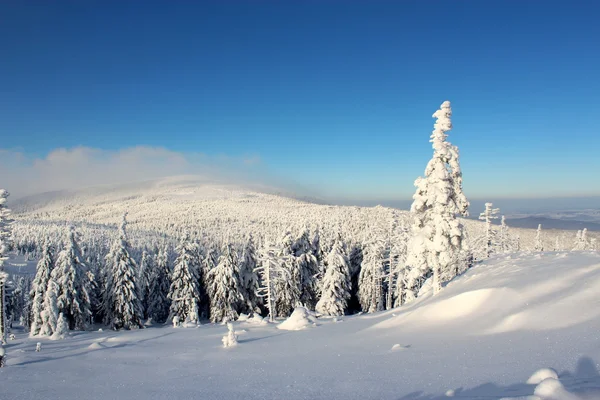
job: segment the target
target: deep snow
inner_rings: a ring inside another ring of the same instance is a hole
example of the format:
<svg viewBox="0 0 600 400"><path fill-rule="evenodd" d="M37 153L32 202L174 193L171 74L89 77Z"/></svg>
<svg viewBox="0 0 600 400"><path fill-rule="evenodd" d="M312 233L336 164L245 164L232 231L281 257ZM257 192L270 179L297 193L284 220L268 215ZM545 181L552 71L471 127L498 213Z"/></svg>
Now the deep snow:
<svg viewBox="0 0 600 400"><path fill-rule="evenodd" d="M399 399L431 400L448 398L493 399L532 396L537 385L525 383L540 368L554 368L566 390L586 398L600 398L600 377L597 363L600 359L600 254L596 252L517 254L495 257L451 281L436 298L426 294L411 305L378 314L351 316L338 319L319 319L317 326L297 331L279 330L276 324L266 324L253 320L234 323L239 345L224 349L221 340L228 330L225 325L206 324L196 328L174 328L170 325L126 332L98 331L73 334L65 340L29 339L23 332L7 345L7 367L0 370L0 399L34 399ZM548 380L536 392L572 396L553 389L556 383ZM42 352L35 352L36 342L42 342Z"/></svg>

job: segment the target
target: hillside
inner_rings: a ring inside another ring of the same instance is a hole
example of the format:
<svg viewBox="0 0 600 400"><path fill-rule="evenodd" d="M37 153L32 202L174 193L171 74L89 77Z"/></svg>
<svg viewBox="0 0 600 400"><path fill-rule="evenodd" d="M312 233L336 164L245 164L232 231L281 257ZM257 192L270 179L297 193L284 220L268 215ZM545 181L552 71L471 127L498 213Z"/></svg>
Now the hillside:
<svg viewBox="0 0 600 400"><path fill-rule="evenodd" d="M415 303L387 312L333 319L319 319L315 325L299 331L278 330L275 324L239 321L234 326L239 335L239 346L227 349L221 348L221 338L227 330L223 325L205 324L197 328L174 328L170 326L155 326L141 331L72 333L66 340L29 339L22 333L7 346L8 368L0 369L0 377L5 397L15 400L46 398L79 399L127 398L134 400L185 398L222 399L391 399L440 400L452 395L456 398L481 399L516 398L533 395L537 385L525 383L539 368L554 368L564 389L554 381L546 381L536 392L541 396L528 399L591 399L600 397L598 333L600 329L600 255L596 252L518 254L494 258L480 264L450 282L437 297L425 293ZM36 341L42 342L42 352L34 352Z"/></svg>

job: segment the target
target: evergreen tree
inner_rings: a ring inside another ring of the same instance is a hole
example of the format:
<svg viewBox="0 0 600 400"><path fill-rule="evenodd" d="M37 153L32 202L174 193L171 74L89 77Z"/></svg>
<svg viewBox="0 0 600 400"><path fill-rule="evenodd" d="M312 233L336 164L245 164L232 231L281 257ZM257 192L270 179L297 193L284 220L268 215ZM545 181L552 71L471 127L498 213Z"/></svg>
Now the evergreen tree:
<svg viewBox="0 0 600 400"><path fill-rule="evenodd" d="M31 305L31 319L30 336L38 335L42 326L42 313L44 309L44 299L50 278L51 272L54 266L52 248L49 241L47 239L43 246L42 256L37 265L35 277L32 284L32 289L30 293Z"/></svg>
<svg viewBox="0 0 600 400"><path fill-rule="evenodd" d="M242 258L240 264L240 277L241 291L244 299L243 302L244 304L243 311L249 313L257 312L260 313L260 307L262 303L261 299L258 295L259 288L260 286L257 274L255 271L257 267L257 257L255 245L252 235L249 235L248 239L242 253Z"/></svg>
<svg viewBox="0 0 600 400"><path fill-rule="evenodd" d="M372 235L373 238L366 248L358 283L359 287L359 300L363 311L369 313L380 311L384 310L384 297L382 287L382 279L385 274L385 263L386 259L384 243L374 235Z"/></svg>
<svg viewBox="0 0 600 400"><path fill-rule="evenodd" d="M144 314L144 318L148 318L148 302L150 282L152 271L153 271L152 258L145 249L140 260L138 279L139 296Z"/></svg>
<svg viewBox="0 0 600 400"><path fill-rule="evenodd" d="M458 262L463 240L463 227L457 218L457 214L467 216L468 203L462 189L462 173L460 167L458 149L447 141L447 132L452 130L450 102L446 101L432 116L437 119L431 137L433 156L426 168L424 178L419 178L414 182L417 189L413 197L411 212L414 216L413 233L407 262L411 270L407 272L407 289L412 292L407 298L414 298L423 279L430 271L433 276L433 293L437 294L441 289L442 275L450 276L452 271L457 269L454 264Z"/></svg>
<svg viewBox="0 0 600 400"><path fill-rule="evenodd" d="M265 304L268 312L269 319L272 323L276 315L276 301L278 293L276 291L278 286L276 282L289 279L289 271L284 266L281 255L281 248L267 244L260 251L258 259L258 266L255 271L259 275L261 284L258 295L266 300Z"/></svg>
<svg viewBox="0 0 600 400"><path fill-rule="evenodd" d="M327 257L327 268L323 280L321 297L316 306L316 311L324 315L335 316L344 315L351 295L350 292L351 287L350 266L341 238L339 235L331 251Z"/></svg>
<svg viewBox="0 0 600 400"><path fill-rule="evenodd" d="M537 229L535 238L534 247L534 251L540 252L544 251L543 244L541 236L542 225L540 224L539 224Z"/></svg>
<svg viewBox="0 0 600 400"><path fill-rule="evenodd" d="M293 253L291 236L288 230L283 236L278 247L277 258L281 268L287 276L287 279L277 279L275 282L275 293L276 293L274 305L275 305L276 316L281 317L286 317L290 315L296 306L300 304L300 295L301 275Z"/></svg>
<svg viewBox="0 0 600 400"><path fill-rule="evenodd" d="M58 297L60 289L57 283L50 278L44 297L44 301L43 304L44 308L41 314L42 320L42 324L40 328L39 334L45 336L49 336L53 335L57 328L59 314L58 303Z"/></svg>
<svg viewBox="0 0 600 400"><path fill-rule="evenodd" d="M171 284L168 296L171 301L170 313L170 317L178 316L180 320L193 323L197 323L199 318L199 304L198 300L200 296L198 272L200 268L198 257L198 247L196 243L191 240L189 234L185 233L176 249L178 256L175 262L174 268L171 279Z"/></svg>
<svg viewBox="0 0 600 400"><path fill-rule="evenodd" d="M11 227L13 221L10 216L12 212L6 206L6 202L9 195L8 191L0 188L0 344L6 344L6 337L8 326L6 303L6 287L8 276L4 270L4 262L8 259L7 255L12 234Z"/></svg>
<svg viewBox="0 0 600 400"><path fill-rule="evenodd" d="M587 237L587 227L582 230L577 232L575 245L573 249L575 251L587 250L589 247L589 245Z"/></svg>
<svg viewBox="0 0 600 400"><path fill-rule="evenodd" d="M111 284L106 301L106 315L107 321L113 330L143 328L142 318L143 316L141 303L139 297L139 290L137 284L137 266L130 254L131 250L126 231L127 221L125 212L119 230L119 236L113 244L110 252L106 257L106 267L111 273L110 280Z"/></svg>
<svg viewBox="0 0 600 400"><path fill-rule="evenodd" d="M314 310L317 302L318 291L317 282L317 277L319 273L319 264L310 242L308 230L306 228L294 244L292 250L295 258L297 270L300 272L300 281L299 285L300 293L300 301L307 309Z"/></svg>
<svg viewBox="0 0 600 400"><path fill-rule="evenodd" d="M244 299L242 291L238 267L238 257L232 245L230 244L225 244L216 267L209 272L208 280L210 283L208 290L210 301L210 314L212 322L233 321L239 317L238 310Z"/></svg>
<svg viewBox="0 0 600 400"><path fill-rule="evenodd" d="M510 246L511 248L509 241L508 227L505 220L505 216L504 215L501 217L501 221L499 243L501 252L506 253L510 251Z"/></svg>
<svg viewBox="0 0 600 400"><path fill-rule="evenodd" d="M90 308L90 301L87 289L87 281L86 268L82 261L83 258L81 254L80 248L76 240L75 228L71 225L67 231L64 248L58 255L55 263L55 267L51 273L51 278L58 286L57 306L59 311L67 320L69 329L74 330L85 330L91 313Z"/></svg>
<svg viewBox="0 0 600 400"><path fill-rule="evenodd" d="M492 203L488 202L489 203L485 203L485 211L480 214L479 219L485 221L485 230L484 253L486 258L490 257L493 251L495 244L495 233L492 224L492 220L499 218L496 216L499 211L498 207L494 209Z"/></svg>
<svg viewBox="0 0 600 400"><path fill-rule="evenodd" d="M171 274L168 262L168 252L166 248L157 254L155 262L153 264L153 268L150 279L150 284L148 292L148 303L147 313L148 317L157 322L162 323L166 321L169 315L170 301L168 297L169 289L171 284L170 279L170 274Z"/></svg>

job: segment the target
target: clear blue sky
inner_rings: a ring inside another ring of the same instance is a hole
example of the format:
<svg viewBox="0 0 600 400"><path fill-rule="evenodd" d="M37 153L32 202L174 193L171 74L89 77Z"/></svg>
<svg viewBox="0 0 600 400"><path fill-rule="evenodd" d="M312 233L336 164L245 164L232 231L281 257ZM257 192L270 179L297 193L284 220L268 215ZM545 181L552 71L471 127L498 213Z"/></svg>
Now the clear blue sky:
<svg viewBox="0 0 600 400"><path fill-rule="evenodd" d="M362 198L405 198L413 192L412 181L422 173L432 153L428 139L433 123L431 115L444 99L453 102L454 127L449 139L460 148L467 195L474 197L575 195L600 194L600 21L600 1L511 1L231 1L20 1L0 2L0 148L20 149L42 157L56 147L86 146L111 150L138 145L161 146L175 151L259 157L269 170L332 195Z"/></svg>

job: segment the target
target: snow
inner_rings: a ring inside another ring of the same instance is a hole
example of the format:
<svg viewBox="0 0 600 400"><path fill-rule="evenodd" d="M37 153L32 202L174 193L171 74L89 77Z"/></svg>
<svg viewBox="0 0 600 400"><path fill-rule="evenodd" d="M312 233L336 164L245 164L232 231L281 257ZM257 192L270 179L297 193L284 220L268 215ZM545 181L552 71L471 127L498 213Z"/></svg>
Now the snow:
<svg viewBox="0 0 600 400"><path fill-rule="evenodd" d="M66 400L93 399L153 400L158 399L237 399L417 400L474 399L584 400L600 398L600 346L600 296L600 255L596 252L544 253L540 258L528 253L494 256L451 281L436 296L426 295L410 304L390 311L344 317L344 323L335 323L332 318L318 318L318 328L293 331L279 330L280 325L239 321L232 324L236 332L245 331L234 349L223 349L221 339L226 332L223 325L205 323L197 329L175 329L170 325L157 324L145 329L118 332L108 331L73 332L67 340L30 339L25 332L16 331L16 339L6 346L7 366L0 369L1 399L22 400L45 398ZM296 309L293 316L282 324L312 326L313 317L306 310ZM544 375L539 368L553 368L558 379ZM542 379L537 386L525 382L537 375ZM42 342L43 352L34 352L37 341ZM510 325L505 320L514 315L521 315ZM403 347L403 351L390 351L396 343Z"/></svg>
<svg viewBox="0 0 600 400"><path fill-rule="evenodd" d="M528 379L526 383L528 384L532 384L536 385L540 383L546 379L550 378L554 379L558 379L558 375L556 371L550 368L542 368L537 371Z"/></svg>
<svg viewBox="0 0 600 400"><path fill-rule="evenodd" d="M290 331L301 330L313 326L314 323L316 323L316 317L314 317L310 311L303 307L296 307L290 316L283 322L277 326L278 329L283 330L292 330Z"/></svg>

